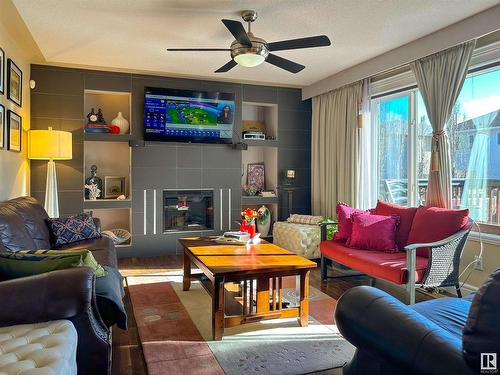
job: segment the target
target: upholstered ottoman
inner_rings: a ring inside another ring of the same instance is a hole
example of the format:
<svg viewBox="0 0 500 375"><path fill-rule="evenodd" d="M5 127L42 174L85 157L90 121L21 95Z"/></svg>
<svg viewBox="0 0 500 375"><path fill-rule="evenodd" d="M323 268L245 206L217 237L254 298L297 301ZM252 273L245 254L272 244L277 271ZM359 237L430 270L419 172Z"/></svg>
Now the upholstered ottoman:
<svg viewBox="0 0 500 375"><path fill-rule="evenodd" d="M77 375L76 359L77 339L77 333L75 328L69 320L58 320L42 323L17 325L0 328L0 375Z"/></svg>
<svg viewBox="0 0 500 375"><path fill-rule="evenodd" d="M319 225L323 218L314 216L304 215L291 215L286 222L275 222L273 228L273 243L306 258L311 259L320 258L321 229Z"/></svg>

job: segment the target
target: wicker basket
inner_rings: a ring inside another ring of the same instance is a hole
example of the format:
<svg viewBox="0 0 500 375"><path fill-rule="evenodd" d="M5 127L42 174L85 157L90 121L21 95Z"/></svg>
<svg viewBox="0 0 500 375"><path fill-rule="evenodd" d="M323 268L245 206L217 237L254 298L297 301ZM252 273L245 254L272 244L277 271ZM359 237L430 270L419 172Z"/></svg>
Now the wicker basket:
<svg viewBox="0 0 500 375"><path fill-rule="evenodd" d="M108 237L117 245L122 244L129 243L131 238L131 233L128 231L124 229L110 229L112 230L107 230L102 232L103 235Z"/></svg>

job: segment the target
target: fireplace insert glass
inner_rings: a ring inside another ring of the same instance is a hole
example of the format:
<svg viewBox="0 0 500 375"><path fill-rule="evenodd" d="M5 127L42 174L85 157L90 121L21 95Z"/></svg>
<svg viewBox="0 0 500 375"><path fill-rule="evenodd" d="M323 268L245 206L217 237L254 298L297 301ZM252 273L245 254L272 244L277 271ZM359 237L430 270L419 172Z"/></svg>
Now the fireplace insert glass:
<svg viewBox="0 0 500 375"><path fill-rule="evenodd" d="M164 232L179 231L189 231L214 230L213 199L213 190L163 190L163 197L164 223Z"/></svg>

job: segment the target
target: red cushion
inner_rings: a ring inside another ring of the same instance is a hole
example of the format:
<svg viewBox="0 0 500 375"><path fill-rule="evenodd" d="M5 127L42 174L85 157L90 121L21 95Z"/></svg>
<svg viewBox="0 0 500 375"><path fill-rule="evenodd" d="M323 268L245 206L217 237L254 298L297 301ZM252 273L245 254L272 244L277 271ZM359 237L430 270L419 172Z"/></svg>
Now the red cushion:
<svg viewBox="0 0 500 375"><path fill-rule="evenodd" d="M372 276L390 281L397 284L405 284L407 280L406 257L406 252L389 253L377 251L369 251L349 248L344 244L331 240L329 241L322 241L320 246L322 254L335 261L353 269ZM428 258L416 256L416 269L415 278L417 283L422 280L427 268Z"/></svg>
<svg viewBox="0 0 500 375"><path fill-rule="evenodd" d="M469 210L465 209L461 210L440 208L436 207L418 207L417 211L414 218L408 240L408 244L433 242L445 239L459 231L468 225L468 220ZM428 257L428 248L417 249L417 255Z"/></svg>
<svg viewBox="0 0 500 375"><path fill-rule="evenodd" d="M360 213L371 212L371 210L366 211L350 207L349 205L343 202L338 202L336 209L338 222L338 226L337 231L334 236L334 240L339 241L345 241L349 239L351 235L352 231L352 224L351 217L353 213Z"/></svg>
<svg viewBox="0 0 500 375"><path fill-rule="evenodd" d="M396 231L399 221L399 217L395 215L390 216L374 215L366 213L355 213L351 215L352 223L352 231L351 236L347 242L347 246L359 249L373 250L389 252L397 252L398 250L395 240Z"/></svg>
<svg viewBox="0 0 500 375"><path fill-rule="evenodd" d="M408 238L414 218L415 214L417 211L417 207L409 207L401 206L391 203L379 200L378 201L374 212L378 215L390 216L391 215L396 215L400 217L400 222L397 228L396 233L396 243L401 251L408 243Z"/></svg>

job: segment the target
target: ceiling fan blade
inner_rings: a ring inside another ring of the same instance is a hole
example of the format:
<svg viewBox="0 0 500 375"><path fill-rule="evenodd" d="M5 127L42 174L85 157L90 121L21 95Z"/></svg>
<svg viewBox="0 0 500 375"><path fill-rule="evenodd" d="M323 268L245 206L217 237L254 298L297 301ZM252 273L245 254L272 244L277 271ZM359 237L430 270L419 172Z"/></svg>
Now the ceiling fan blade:
<svg viewBox="0 0 500 375"><path fill-rule="evenodd" d="M167 51L209 51L230 51L230 49L224 48L167 48Z"/></svg>
<svg viewBox="0 0 500 375"><path fill-rule="evenodd" d="M222 19L222 21L227 28L239 43L245 46L249 47L253 46L249 38L247 33L244 28L241 22L232 20Z"/></svg>
<svg viewBox="0 0 500 375"><path fill-rule="evenodd" d="M270 51L290 50L295 49L311 48L315 47L330 46L331 42L329 38L325 35L316 36L303 38L294 39L268 43L268 47Z"/></svg>
<svg viewBox="0 0 500 375"><path fill-rule="evenodd" d="M304 69L306 67L305 66L283 58L273 54L269 54L266 60L266 62L288 71L292 73L297 73Z"/></svg>
<svg viewBox="0 0 500 375"><path fill-rule="evenodd" d="M237 65L237 64L234 60L230 60L230 61L215 71L215 73L221 73L229 71L231 69Z"/></svg>

